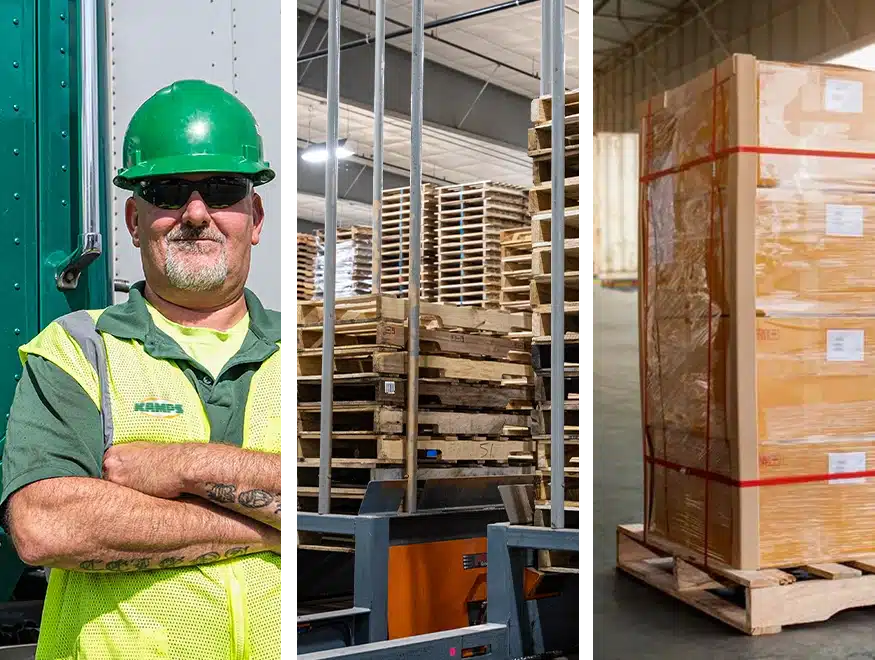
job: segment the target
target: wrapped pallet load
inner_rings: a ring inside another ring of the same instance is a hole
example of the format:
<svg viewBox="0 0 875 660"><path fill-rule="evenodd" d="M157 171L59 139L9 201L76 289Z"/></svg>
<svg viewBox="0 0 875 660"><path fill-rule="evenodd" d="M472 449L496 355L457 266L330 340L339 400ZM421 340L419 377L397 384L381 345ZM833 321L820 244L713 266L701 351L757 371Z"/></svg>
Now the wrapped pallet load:
<svg viewBox="0 0 875 660"><path fill-rule="evenodd" d="M847 68L776 63L738 54L681 87L653 98L641 107L640 330L645 469L645 532L680 545L697 559L747 570L841 561L875 555L875 162L875 73Z"/></svg>

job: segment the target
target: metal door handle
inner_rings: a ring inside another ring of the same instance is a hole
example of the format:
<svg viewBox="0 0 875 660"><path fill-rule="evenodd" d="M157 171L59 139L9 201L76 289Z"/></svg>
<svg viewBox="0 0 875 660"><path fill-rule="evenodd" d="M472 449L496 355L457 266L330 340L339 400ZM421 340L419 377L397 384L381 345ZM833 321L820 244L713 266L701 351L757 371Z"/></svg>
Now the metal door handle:
<svg viewBox="0 0 875 660"><path fill-rule="evenodd" d="M82 60L80 81L82 105L80 115L80 155L82 228L77 249L60 264L56 271L56 282L59 289L69 290L77 288L81 273L102 254L102 237L100 231L100 190L99 125L100 121L98 75L99 68L97 34L98 13L97 8L99 0L80 0L80 27Z"/></svg>

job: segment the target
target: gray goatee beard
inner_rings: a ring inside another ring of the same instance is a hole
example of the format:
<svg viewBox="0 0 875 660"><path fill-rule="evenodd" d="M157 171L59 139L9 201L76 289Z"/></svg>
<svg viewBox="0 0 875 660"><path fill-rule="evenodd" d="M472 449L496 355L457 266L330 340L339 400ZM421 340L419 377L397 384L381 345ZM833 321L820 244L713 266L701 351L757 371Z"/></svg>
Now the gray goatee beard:
<svg viewBox="0 0 875 660"><path fill-rule="evenodd" d="M201 231L181 227L167 235L166 241L166 260L165 271L170 285L178 289L196 292L210 291L219 288L227 278L228 272L227 257L224 245L225 237L214 229ZM207 249L214 249L195 242L178 242L182 240L190 240L195 238L215 241L223 246L217 258L210 264L193 263L186 257L197 254L204 254Z"/></svg>

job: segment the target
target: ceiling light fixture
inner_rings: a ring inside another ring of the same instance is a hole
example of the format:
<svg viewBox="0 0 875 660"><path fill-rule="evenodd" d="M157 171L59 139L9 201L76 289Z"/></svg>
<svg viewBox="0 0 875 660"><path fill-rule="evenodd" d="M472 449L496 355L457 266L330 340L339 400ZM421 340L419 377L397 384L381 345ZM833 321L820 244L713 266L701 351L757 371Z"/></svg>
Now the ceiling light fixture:
<svg viewBox="0 0 875 660"><path fill-rule="evenodd" d="M328 157L328 151L326 143L312 143L303 151L301 156L304 161L312 163L323 163L327 161ZM352 151L346 147L346 139L342 139L338 141L338 145L336 153L339 160L348 158L353 155Z"/></svg>

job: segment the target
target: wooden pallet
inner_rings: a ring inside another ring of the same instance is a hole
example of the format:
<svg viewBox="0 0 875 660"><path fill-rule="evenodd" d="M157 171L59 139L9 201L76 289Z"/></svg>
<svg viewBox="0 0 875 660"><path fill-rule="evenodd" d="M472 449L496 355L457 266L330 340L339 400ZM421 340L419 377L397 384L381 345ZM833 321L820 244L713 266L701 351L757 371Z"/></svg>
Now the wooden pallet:
<svg viewBox="0 0 875 660"><path fill-rule="evenodd" d="M549 209L532 215L532 235L533 245L537 244L547 246L551 244L551 235L552 213ZM566 240L579 238L579 207L573 208L566 208L564 213L565 239Z"/></svg>
<svg viewBox="0 0 875 660"><path fill-rule="evenodd" d="M407 294L409 277L410 255L411 187L383 190L381 214L383 233L381 247L381 289L384 294L401 297ZM423 184L422 195L422 207L420 293L421 301L437 301L437 201L435 195L436 187L431 184Z"/></svg>
<svg viewBox="0 0 875 660"><path fill-rule="evenodd" d="M599 279L600 285L604 288L617 289L637 289L639 285L639 281L637 277L615 278L606 279L602 277Z"/></svg>
<svg viewBox="0 0 875 660"><path fill-rule="evenodd" d="M531 414L506 412L481 412L435 411L425 409L418 412L418 434L423 436L448 435L517 437L530 435L533 422ZM388 407L381 404L335 403L332 412L332 433L334 437L351 439L381 435L406 434L406 410ZM297 403L298 438L315 437L318 441L321 416L319 403Z"/></svg>
<svg viewBox="0 0 875 660"><path fill-rule="evenodd" d="M523 411L533 410L534 388L530 386L506 386L496 387L491 384L473 383L449 379L434 379L420 378L418 390L420 406L435 410ZM336 403L377 403L399 407L404 407L406 400L406 378L366 375L333 383L333 398ZM318 403L321 399L321 379L298 383L298 403Z"/></svg>
<svg viewBox="0 0 875 660"><path fill-rule="evenodd" d="M533 339L531 346L532 364L536 374L549 376L551 367L551 357L553 344L550 337L538 337ZM563 363L566 369L579 369L579 336L575 336L573 341L565 341L564 348Z"/></svg>
<svg viewBox="0 0 875 660"><path fill-rule="evenodd" d="M575 441L579 436L579 398L569 398L567 392L563 404L563 435ZM535 436L549 436L551 432L551 413L552 407L549 392L547 397L538 402L534 415L534 422Z"/></svg>
<svg viewBox="0 0 875 660"><path fill-rule="evenodd" d="M532 382L533 372L530 365L517 363L477 360L450 357L439 355L420 355L419 362L420 376L426 378L449 378L463 380L470 382L488 382L512 385L528 384ZM407 367L407 352L402 352L376 354L374 358L374 369L378 373L406 375Z"/></svg>
<svg viewBox="0 0 875 660"><path fill-rule="evenodd" d="M438 188L438 300L447 303L498 308L501 302L501 232L508 229L522 229L528 224L523 188L487 181Z"/></svg>
<svg viewBox="0 0 875 660"><path fill-rule="evenodd" d="M330 490L331 513L357 514L368 483L372 480L380 480L401 479L403 475L403 465L395 465L368 467L332 467L332 486ZM487 465L475 465L468 461L459 461L455 463L442 463L423 461L419 467L419 475L424 479L433 479L487 476L534 475L534 459L521 459L503 463L497 462ZM318 465L310 463L298 467L298 511L316 511L318 491ZM307 542L315 546L314 549L325 550L325 545L334 545L323 541L323 539L312 539Z"/></svg>
<svg viewBox="0 0 875 660"><path fill-rule="evenodd" d="M531 318L526 314L501 310L485 310L433 303L420 303L421 326L428 328L439 328L451 330L467 330L504 336L531 330ZM336 327L346 324L382 320L404 322L407 316L408 300L386 296L380 297L370 295L336 299ZM322 301L302 301L297 304L297 326L320 326L324 321Z"/></svg>
<svg viewBox="0 0 875 660"><path fill-rule="evenodd" d="M551 121L552 117L552 96L543 96L533 100L531 106L531 122L536 125ZM564 100L565 110L564 114L566 118L575 115L579 115L579 89L566 92Z"/></svg>
<svg viewBox="0 0 875 660"><path fill-rule="evenodd" d="M544 275L534 275L530 284L530 300L533 309L542 309L550 305L552 298L552 289L551 274ZM567 303L579 303L579 272L575 271L566 271L564 274L564 301Z"/></svg>
<svg viewBox="0 0 875 660"><path fill-rule="evenodd" d="M489 436L420 436L417 441L418 462L424 464L482 461L503 464L513 461L530 464L534 461L536 444L532 439L508 438ZM354 439L346 438L335 438L332 443L332 464L343 467L350 467L352 460L369 469L378 465L404 465L406 437L402 435L388 436L376 435L372 437ZM301 467L312 465L318 467L319 453L319 436L298 436L298 460Z"/></svg>
<svg viewBox="0 0 875 660"><path fill-rule="evenodd" d="M566 365L564 376L564 399L567 401L579 400L579 367L576 365ZM551 377L548 369L539 372L535 374L534 395L534 400L540 403L549 402L551 399Z"/></svg>
<svg viewBox="0 0 875 660"><path fill-rule="evenodd" d="M644 539L643 524L630 524L617 527L617 568L715 618L749 635L776 634L785 626L826 621L835 614L844 610L875 605L875 557L846 562L817 564L787 569L737 570L711 560L706 568L686 549L651 532Z"/></svg>
<svg viewBox="0 0 875 660"><path fill-rule="evenodd" d="M532 329L533 335L537 337L544 336L549 336L551 333L551 306L548 304L533 306L532 323ZM569 333L579 334L579 301L566 301L564 308L565 322L564 326L566 335Z"/></svg>
<svg viewBox="0 0 875 660"><path fill-rule="evenodd" d="M314 283L315 265L317 253L317 247L316 238L313 234L297 233L297 259L296 263L297 297L298 300L311 300L314 294Z"/></svg>
<svg viewBox="0 0 875 660"><path fill-rule="evenodd" d="M500 235L501 265L501 275L500 308L513 311L530 311L529 288L529 283L531 279L532 252L531 227L524 229L503 230Z"/></svg>
<svg viewBox="0 0 875 660"><path fill-rule="evenodd" d="M459 332L440 329L420 328L420 353L426 355L441 355L469 357L511 362L524 363L529 362L527 345L520 340L472 332ZM387 321L376 321L335 326L335 351L349 352L359 348L368 348L392 350L402 349L407 346L406 324ZM298 328L298 355L321 355L324 333L322 325Z"/></svg>
<svg viewBox="0 0 875 660"><path fill-rule="evenodd" d="M535 185L529 191L529 209L531 214L535 214L545 212L551 210L552 206L552 181L547 182ZM564 183L564 200L566 209L575 209L579 208L579 176L573 177L566 177Z"/></svg>

